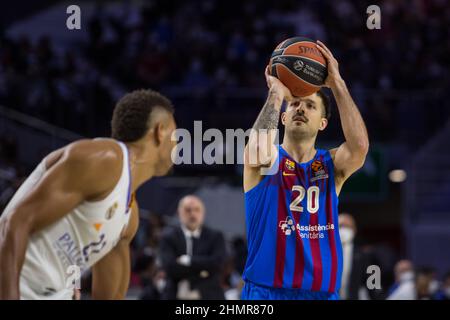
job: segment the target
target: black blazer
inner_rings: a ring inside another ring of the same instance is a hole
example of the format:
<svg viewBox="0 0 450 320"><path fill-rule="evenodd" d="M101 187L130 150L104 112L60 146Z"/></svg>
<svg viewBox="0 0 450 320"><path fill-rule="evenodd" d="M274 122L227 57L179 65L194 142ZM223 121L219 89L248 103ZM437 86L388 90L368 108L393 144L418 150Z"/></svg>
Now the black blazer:
<svg viewBox="0 0 450 320"><path fill-rule="evenodd" d="M358 292L360 287L366 287L366 280L369 275L366 272L369 262L367 256L356 243L353 248L353 254L351 268L349 278L347 299L352 300L358 300Z"/></svg>
<svg viewBox="0 0 450 320"><path fill-rule="evenodd" d="M370 275L366 273L369 265L374 264L379 265L379 263L373 263L372 260L371 253L363 251L361 247L357 244L354 244L353 253L352 263L350 273L350 277L348 287L348 293L347 300L358 300L359 296L358 294L361 287L367 288L367 280ZM379 300L381 297L382 290L372 289L374 290L368 290L369 299L374 300Z"/></svg>
<svg viewBox="0 0 450 320"><path fill-rule="evenodd" d="M224 299L224 293L220 285L221 268L226 258L226 251L224 238L221 232L213 230L207 227L202 227L202 231L199 239L194 238L193 243L193 253L190 266L184 266L177 263L176 260L181 255L186 254L186 242L184 234L181 227L174 227L165 230L160 241L159 252L163 269L166 273L167 278L166 287L162 295L162 299L176 299L179 281L186 279L190 282L190 288L199 290L202 299ZM201 271L207 271L206 273Z"/></svg>

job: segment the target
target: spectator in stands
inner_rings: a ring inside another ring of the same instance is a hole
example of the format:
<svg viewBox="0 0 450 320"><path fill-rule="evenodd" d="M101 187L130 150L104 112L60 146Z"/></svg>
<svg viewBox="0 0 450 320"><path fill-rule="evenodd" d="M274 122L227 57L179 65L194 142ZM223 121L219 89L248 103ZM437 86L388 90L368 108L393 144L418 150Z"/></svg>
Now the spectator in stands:
<svg viewBox="0 0 450 320"><path fill-rule="evenodd" d="M225 242L222 233L204 225L205 208L203 203L197 196L187 195L180 200L178 207L180 226L165 230L160 241L159 254L163 269L166 273L167 277L166 287L163 294L163 299L224 299L224 293L220 285L221 268L226 256Z"/></svg>
<svg viewBox="0 0 450 320"><path fill-rule="evenodd" d="M401 260L394 266L395 280L394 285L390 288L388 297L386 298L389 300L415 300L416 298L415 285L414 280L415 278L413 265L411 261L407 260Z"/></svg>
<svg viewBox="0 0 450 320"><path fill-rule="evenodd" d="M136 264L134 268L134 272L138 274L140 279L140 283L142 290L139 295L138 299L143 300L161 300L161 295L166 285L165 280L165 274L162 270L158 268L153 250L146 248L142 256L136 260Z"/></svg>
<svg viewBox="0 0 450 320"><path fill-rule="evenodd" d="M440 289L439 290L433 297L434 300L450 300L450 271L448 271L444 276L442 284Z"/></svg>
<svg viewBox="0 0 450 320"><path fill-rule="evenodd" d="M423 267L418 269L416 273L415 283L416 289L416 298L419 300L430 300L437 292L439 288L439 283L436 277L436 273L433 267Z"/></svg>
<svg viewBox="0 0 450 320"><path fill-rule="evenodd" d="M404 281L401 281L397 289L396 289L388 296L387 300L427 300L432 298L436 293L439 287L439 284L436 279L436 274L433 268L429 267L422 267L415 270L413 279L410 279L410 270L404 271L402 277L401 275L399 279L404 278ZM405 265L407 264L403 262Z"/></svg>
<svg viewBox="0 0 450 320"><path fill-rule="evenodd" d="M399 288L399 286L410 281L413 281L414 277L414 268L412 262L409 260L404 259L397 262L394 268L395 280L394 284L390 287L388 291L388 295L390 295Z"/></svg>
<svg viewBox="0 0 450 320"><path fill-rule="evenodd" d="M117 93L132 88L150 85L156 89L177 86L192 95L200 87L207 94L217 94L216 103L222 101L224 87L262 89L265 85L261 74L274 47L288 36L300 35L323 40L337 54L351 84L356 88L355 97L365 101L357 101L365 115L372 140L387 140L408 128L405 142L419 143L408 134L422 135L418 128L427 129L427 120L438 126L434 118L415 115L411 103L421 104L420 99L392 99L392 90L433 89L433 95L426 94L429 113L448 112L448 102L444 99L445 89L450 86L449 67L446 54L450 49L447 39L448 11L445 1L417 1L413 6L406 0L383 2L382 9L386 16L381 32L368 33L361 29L360 14L366 10L367 4L352 1L332 2L304 2L286 1L256 5L250 0L184 2L180 0L174 0L169 7L162 2L141 5L129 4L115 12L107 9L108 3L98 7L87 23L88 41L76 46L64 48L49 37L43 37L35 43L27 36L14 39L0 36L0 104L27 112L63 127L91 136L108 134L105 113L109 111ZM244 103L230 103L227 110L240 115ZM206 112L214 114L216 106L204 102L190 108L195 109L207 104ZM365 94L364 89L380 89L379 95ZM370 130L373 124L397 130ZM408 120L394 124L392 119L408 116ZM243 8L238 14L229 8ZM400 66L393 73L392 65ZM359 72L362 65L365 72Z"/></svg>

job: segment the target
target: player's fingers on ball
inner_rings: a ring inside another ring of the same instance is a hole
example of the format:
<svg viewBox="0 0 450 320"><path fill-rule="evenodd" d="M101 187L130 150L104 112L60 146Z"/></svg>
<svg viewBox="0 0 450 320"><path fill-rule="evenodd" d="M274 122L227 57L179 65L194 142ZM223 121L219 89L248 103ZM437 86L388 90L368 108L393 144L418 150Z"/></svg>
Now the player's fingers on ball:
<svg viewBox="0 0 450 320"><path fill-rule="evenodd" d="M285 100L288 102L292 101L294 99L289 89L286 88L285 96Z"/></svg>
<svg viewBox="0 0 450 320"><path fill-rule="evenodd" d="M326 54L328 58L333 59L334 57L331 51L322 43L320 44L322 45L318 45L318 48L322 50L321 51L324 55Z"/></svg>
<svg viewBox="0 0 450 320"><path fill-rule="evenodd" d="M330 60L331 57L330 56L328 52L323 48L319 45L316 45L316 46L319 50L324 56L326 60Z"/></svg>
<svg viewBox="0 0 450 320"><path fill-rule="evenodd" d="M293 101L294 98L293 97L290 93L286 95L285 99L288 103L289 102Z"/></svg>
<svg viewBox="0 0 450 320"><path fill-rule="evenodd" d="M325 55L328 56L330 56L330 53L319 43L317 45L316 43L316 47Z"/></svg>
<svg viewBox="0 0 450 320"><path fill-rule="evenodd" d="M319 45L321 47L328 53L332 56L332 54L328 47L322 42L319 40L317 40L317 42Z"/></svg>

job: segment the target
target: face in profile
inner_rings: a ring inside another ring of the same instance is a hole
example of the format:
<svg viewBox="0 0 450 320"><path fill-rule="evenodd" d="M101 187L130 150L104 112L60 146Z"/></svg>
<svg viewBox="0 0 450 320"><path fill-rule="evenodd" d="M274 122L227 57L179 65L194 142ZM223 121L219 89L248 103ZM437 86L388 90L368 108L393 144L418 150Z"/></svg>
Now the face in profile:
<svg viewBox="0 0 450 320"><path fill-rule="evenodd" d="M171 159L172 150L176 147L177 141L173 141L172 136L176 129L176 124L173 115L170 115L166 121L162 130L161 135L161 143L158 149L159 158L156 175L161 176L165 175L169 172L173 165L172 157Z"/></svg>
<svg viewBox="0 0 450 320"><path fill-rule="evenodd" d="M323 101L317 93L315 93L309 96L301 98L294 98L294 100L289 103L282 115L281 119L287 133L291 135L294 138L314 137L318 131L324 130L328 122L325 116Z"/></svg>
<svg viewBox="0 0 450 320"><path fill-rule="evenodd" d="M204 220L205 211L204 206L200 199L195 196L187 196L180 200L178 210L180 221L184 226L190 230L194 230L198 228L203 224Z"/></svg>

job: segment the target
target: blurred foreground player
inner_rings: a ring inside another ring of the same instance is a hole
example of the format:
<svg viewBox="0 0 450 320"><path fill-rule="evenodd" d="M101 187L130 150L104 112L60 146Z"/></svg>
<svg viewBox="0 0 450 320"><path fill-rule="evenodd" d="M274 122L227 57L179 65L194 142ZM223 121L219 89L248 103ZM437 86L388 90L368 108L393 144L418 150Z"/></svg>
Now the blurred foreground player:
<svg viewBox="0 0 450 320"><path fill-rule="evenodd" d="M345 180L364 164L369 145L367 131L362 118L339 72L337 62L328 48L319 41L317 47L327 60L328 74L325 83L332 91L338 106L345 142L337 148L329 150L315 149L317 133L326 128L330 114L328 102L325 95L320 91L304 98L294 98L289 91L278 79L266 74L269 91L267 100L255 123L245 151L244 183L248 245L248 258L243 276L245 283L241 299L338 299L343 264L342 249L338 228L338 196ZM286 111L281 114L281 120L285 128L283 144L279 145L273 143L278 125L283 100L288 101ZM264 168L276 169L270 174L265 174Z"/></svg>
<svg viewBox="0 0 450 320"><path fill-rule="evenodd" d="M36 168L13 197L0 219L0 299L72 299L74 292L68 277L77 266L81 272L92 267L93 280L92 295L93 299L118 299L126 297L130 275L130 260L129 245L138 228L138 207L133 196L138 187L154 176L164 176L172 166L171 153L174 146L170 136L176 128L171 101L158 93L150 90L138 90L124 96L116 105L112 120L112 139L79 140L48 155Z"/></svg>

